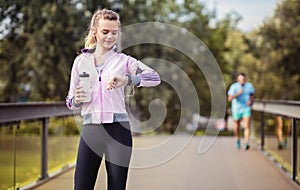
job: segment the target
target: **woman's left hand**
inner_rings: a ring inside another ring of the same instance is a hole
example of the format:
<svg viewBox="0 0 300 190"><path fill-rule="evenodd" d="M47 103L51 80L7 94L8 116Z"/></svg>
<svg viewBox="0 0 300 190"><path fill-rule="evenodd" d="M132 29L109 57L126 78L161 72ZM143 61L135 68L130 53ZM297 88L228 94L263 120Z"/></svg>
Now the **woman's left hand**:
<svg viewBox="0 0 300 190"><path fill-rule="evenodd" d="M124 86L128 83L128 77L126 76L115 76L113 77L108 81L107 90L111 90Z"/></svg>

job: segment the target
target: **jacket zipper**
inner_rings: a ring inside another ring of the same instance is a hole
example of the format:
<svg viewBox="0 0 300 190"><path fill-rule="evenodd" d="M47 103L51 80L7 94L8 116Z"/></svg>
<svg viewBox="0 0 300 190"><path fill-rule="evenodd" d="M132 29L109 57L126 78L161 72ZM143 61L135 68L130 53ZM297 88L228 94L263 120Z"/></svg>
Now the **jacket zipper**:
<svg viewBox="0 0 300 190"><path fill-rule="evenodd" d="M99 103L100 107L100 123L104 122L103 121L103 104L102 106L103 101L102 94L103 96L102 89L102 78L101 80L102 72L103 68L101 68L98 74L99 74L99 79L98 79L100 83L100 95L99 93L100 97L100 105ZM96 65L96 59L94 55L93 54L94 62L95 67Z"/></svg>
<svg viewBox="0 0 300 190"><path fill-rule="evenodd" d="M100 121L102 124L103 120L103 107L102 102L103 104L103 99L102 94L103 96L102 89L102 78L101 80L102 72L102 68L99 73L99 77L100 87Z"/></svg>

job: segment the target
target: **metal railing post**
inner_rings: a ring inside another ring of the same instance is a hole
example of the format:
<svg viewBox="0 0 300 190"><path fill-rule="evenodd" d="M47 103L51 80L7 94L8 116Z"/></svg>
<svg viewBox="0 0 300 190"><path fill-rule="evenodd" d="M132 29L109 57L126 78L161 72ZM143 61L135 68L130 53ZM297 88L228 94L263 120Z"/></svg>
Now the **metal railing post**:
<svg viewBox="0 0 300 190"><path fill-rule="evenodd" d="M13 190L15 190L16 186L16 130L14 126L12 125L14 124L11 124L11 128L13 132L13 152L14 150L13 157Z"/></svg>
<svg viewBox="0 0 300 190"><path fill-rule="evenodd" d="M260 115L260 121L261 119L260 123L260 127L261 141L261 150L264 150L265 141L265 137L264 122L264 112L261 112Z"/></svg>
<svg viewBox="0 0 300 190"><path fill-rule="evenodd" d="M42 145L41 156L41 180L45 179L49 177L48 174L48 144L47 146L48 138L48 126L49 118L43 118L42 120L42 124L41 141Z"/></svg>
<svg viewBox="0 0 300 190"><path fill-rule="evenodd" d="M297 179L297 163L298 157L297 159L298 155L297 155L298 153L298 146L297 133L296 124L296 120L295 118L291 118L292 135L292 178L295 182Z"/></svg>
<svg viewBox="0 0 300 190"><path fill-rule="evenodd" d="M14 137L13 138L13 148L14 154L13 152L12 175L12 183L14 189L19 189L19 185L16 177L17 173L16 161L17 157L16 140L16 131L19 127L21 121L34 120L38 120L42 122L41 137L41 161L40 178L36 180L44 180L49 178L48 171L48 128L49 118L54 117L64 117L69 116L80 113L80 111L75 113L67 108L64 101L59 102L29 102L23 103L25 102L9 103L0 103L0 127L5 126L11 126ZM17 129L12 125L17 124Z"/></svg>

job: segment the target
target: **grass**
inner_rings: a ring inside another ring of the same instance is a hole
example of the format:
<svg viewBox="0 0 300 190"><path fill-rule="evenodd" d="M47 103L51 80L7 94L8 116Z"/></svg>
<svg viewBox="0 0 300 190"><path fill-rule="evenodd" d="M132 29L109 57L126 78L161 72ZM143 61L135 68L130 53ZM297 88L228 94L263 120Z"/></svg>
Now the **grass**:
<svg viewBox="0 0 300 190"><path fill-rule="evenodd" d="M32 136L16 136L16 183L23 186L40 178L41 164L41 137L34 135ZM70 163L74 163L75 161L79 140L79 136L49 136L48 145L48 172L50 173L56 170L61 168L65 165ZM8 189L13 186L14 164L14 150L13 145L14 139L12 135L6 135L0 135L0 190Z"/></svg>

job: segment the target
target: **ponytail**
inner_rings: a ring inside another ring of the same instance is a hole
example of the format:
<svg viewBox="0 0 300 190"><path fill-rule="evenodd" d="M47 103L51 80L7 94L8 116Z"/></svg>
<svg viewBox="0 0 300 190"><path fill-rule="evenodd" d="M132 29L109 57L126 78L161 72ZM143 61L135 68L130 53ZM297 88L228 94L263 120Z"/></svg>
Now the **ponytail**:
<svg viewBox="0 0 300 190"><path fill-rule="evenodd" d="M89 31L89 32L86 38L85 39L85 48L87 48L92 49L96 47L96 38L92 32L93 31Z"/></svg>

